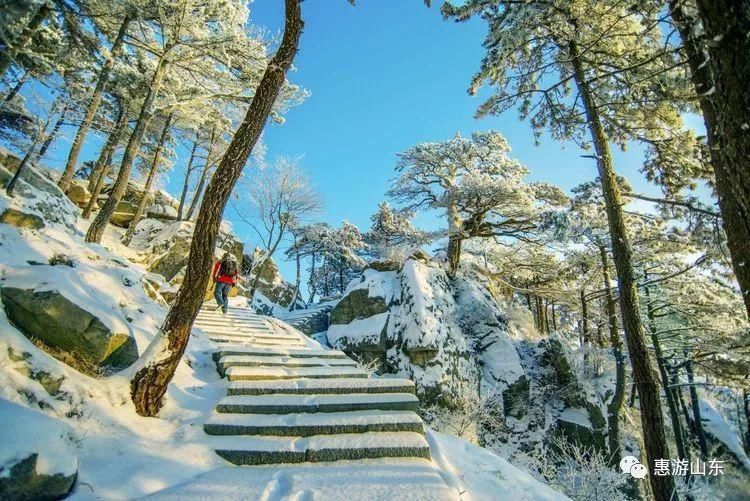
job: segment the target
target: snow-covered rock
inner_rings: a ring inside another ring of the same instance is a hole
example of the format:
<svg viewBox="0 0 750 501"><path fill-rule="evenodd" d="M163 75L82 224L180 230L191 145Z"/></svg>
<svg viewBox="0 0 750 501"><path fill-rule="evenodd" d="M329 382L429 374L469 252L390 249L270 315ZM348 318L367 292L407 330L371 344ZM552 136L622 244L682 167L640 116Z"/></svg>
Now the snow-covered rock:
<svg viewBox="0 0 750 501"><path fill-rule="evenodd" d="M256 248L252 257L247 255L243 256L242 260L244 263L257 262L261 259L260 269L253 269L250 273L243 271L245 287L250 290L256 274L258 275L258 280L256 284L256 290L263 294L263 296L273 303L283 308L288 308L295 299L295 289L294 285L284 280L275 261L272 257L264 259L260 250Z"/></svg>
<svg viewBox="0 0 750 501"><path fill-rule="evenodd" d="M54 419L16 403L0 398L0 465L0 499L23 499L48 500L64 498L71 490L76 480L78 463L72 438L73 433L70 427L60 420Z"/></svg>
<svg viewBox="0 0 750 501"><path fill-rule="evenodd" d="M331 313L331 323L327 335L329 343L334 347L352 354L367 363L377 363L380 372L397 374L411 379L417 384L417 393L423 401L429 403L440 402L449 406L453 405L463 386L472 383L476 378L476 372L469 353L465 338L455 320L455 303L449 281L444 271L436 265L409 258L399 271L379 271L372 268L366 268L360 282L353 281L346 290L344 296Z"/></svg>
<svg viewBox="0 0 750 501"><path fill-rule="evenodd" d="M46 224L58 225L74 233L79 211L50 178L40 169L27 165L21 175L16 184L13 198L0 197L0 222L26 228L40 229ZM5 187L14 174L0 163L0 186Z"/></svg>

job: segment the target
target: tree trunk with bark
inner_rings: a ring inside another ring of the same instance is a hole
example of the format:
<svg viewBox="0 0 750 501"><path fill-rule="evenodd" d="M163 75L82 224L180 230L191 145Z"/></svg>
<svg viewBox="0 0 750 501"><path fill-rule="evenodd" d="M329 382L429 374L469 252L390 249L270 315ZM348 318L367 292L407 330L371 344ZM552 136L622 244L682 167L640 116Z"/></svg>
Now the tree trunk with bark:
<svg viewBox="0 0 750 501"><path fill-rule="evenodd" d="M36 136L32 144L22 160L13 176L6 187L6 193L8 197L12 197L15 186L20 177L28 164L34 156L34 152L43 134L40 131Z"/></svg>
<svg viewBox="0 0 750 501"><path fill-rule="evenodd" d="M698 97L707 132L707 140L715 175L716 187L722 219L733 268L741 290L747 314L750 319L750 161L750 95L747 91L747 83L750 79L750 20L750 9L745 1L727 0L697 0L698 12L706 36L702 39L696 36L698 20L683 9L685 0L669 0L670 14L681 36L691 73L692 82Z"/></svg>
<svg viewBox="0 0 750 501"><path fill-rule="evenodd" d="M213 155L218 139L216 128L215 126L212 130L210 142L205 165L201 173L201 176L197 185L189 208L185 217L186 221L191 219L201 197L206 183L208 181L211 170L213 159Z"/></svg>
<svg viewBox="0 0 750 501"><path fill-rule="evenodd" d="M602 186L615 266L617 272L621 314L634 378L640 401L644 445L649 466L656 460L670 457L664 427L664 420L660 403L658 381L653 371L644 337L644 331L638 308L638 297L632 263L632 255L622 211L623 202L613 165L609 144L579 53L577 45L573 40L567 48L574 71L574 78L585 110L586 118L596 153L597 166ZM677 497L674 479L670 476L648 475L653 495L657 501L677 501Z"/></svg>
<svg viewBox="0 0 750 501"><path fill-rule="evenodd" d="M90 198L82 214L83 218L88 219L97 203L98 198L102 190L111 165L112 157L122 137L128 122L127 107L125 103L121 101L118 117L114 129L110 134L105 145L100 154L95 164L90 177L88 187L90 194Z"/></svg>
<svg viewBox="0 0 750 501"><path fill-rule="evenodd" d="M102 66L99 76L87 108L83 119L77 131L69 152L65 167L60 179L58 185L63 192L67 192L74 174L79 154L86 136L94 119L101 101L102 94L107 84L110 72L114 64L114 60L119 52L122 45L124 37L131 19L127 14L121 24L117 35L112 45L110 57L107 58Z"/></svg>
<svg viewBox="0 0 750 501"><path fill-rule="evenodd" d="M608 444L610 455L610 465L615 466L619 464L621 457L621 451L619 433L619 419L625 396L626 372L622 341L617 324L616 304L610 281L609 263L606 250L603 245L599 245L605 296L605 305L607 317L607 323L609 330L609 338L616 367L615 390L611 400L607 406L608 416Z"/></svg>
<svg viewBox="0 0 750 501"><path fill-rule="evenodd" d="M708 460L709 451L706 437L702 422L699 399L694 379L694 374L691 357L689 353L686 353L686 363L685 367L689 385L689 390L695 433L697 437L702 459L704 460Z"/></svg>
<svg viewBox="0 0 750 501"><path fill-rule="evenodd" d="M42 159L53 142L57 136L66 118L67 112L70 106L66 105L63 109L59 117L54 126L50 132L46 137L39 151L36 156L37 159Z"/></svg>
<svg viewBox="0 0 750 501"><path fill-rule="evenodd" d="M200 308L208 282L215 244L223 212L229 197L253 148L259 139L266 122L285 80L285 76L297 51L298 42L303 26L300 9L300 0L285 0L286 23L282 42L266 69L243 121L236 132L209 185L198 215L187 263L185 278L169 311L159 334L155 340L155 353L134 376L131 382L131 397L139 414L145 416L155 416L161 407L164 395L184 352L194 320Z"/></svg>
<svg viewBox="0 0 750 501"><path fill-rule="evenodd" d="M580 344L583 349L589 342L588 312L587 299L586 301L585 289L581 289L580 292L581 312L582 320L580 334L581 338Z"/></svg>
<svg viewBox="0 0 750 501"><path fill-rule="evenodd" d="M683 438L683 431L679 416L678 404L673 391L670 387L670 382L663 352L658 334L657 328L650 291L650 287L646 286L645 289L647 316L649 321L649 328L651 332L651 338L658 369L661 377L662 385L665 397L674 435L678 458L685 459L689 458ZM648 281L648 276L646 273L644 280Z"/></svg>
<svg viewBox="0 0 750 501"><path fill-rule="evenodd" d="M198 140L194 140L191 152L188 163L186 168L183 186L180 197L177 215L177 220L181 222L183 214L191 174L193 169L193 165L198 144Z"/></svg>
<svg viewBox="0 0 750 501"><path fill-rule="evenodd" d="M141 108L135 128L128 141L118 174L110 195L91 224L85 237L85 241L99 243L110 219L126 191L130 176L132 165L140 147L143 136L151 120L153 103L158 92L169 63L166 57L162 57L158 63L146 96Z"/></svg>
<svg viewBox="0 0 750 501"><path fill-rule="evenodd" d="M0 79L4 78L7 71L16 59L18 55L29 43L33 35L47 17L51 11L51 5L45 1L39 8L32 17L24 28L18 39L14 41L0 58Z"/></svg>
<svg viewBox="0 0 750 501"><path fill-rule="evenodd" d="M447 253L448 269L448 275L451 277L455 277L459 265L462 245L462 240L459 235L451 234L449 238Z"/></svg>
<svg viewBox="0 0 750 501"><path fill-rule="evenodd" d="M122 241L126 246L129 245L135 232L137 226L144 214L151 197L151 189L157 174L163 148L169 133L169 129L174 115L170 113L167 117L154 154L151 165L144 188L143 195L140 201L133 218L128 227Z"/></svg>
<svg viewBox="0 0 750 501"><path fill-rule="evenodd" d="M18 94L30 76L30 72L26 71L20 79L16 83L13 87L5 97L3 102L8 102L12 101L14 97Z"/></svg>

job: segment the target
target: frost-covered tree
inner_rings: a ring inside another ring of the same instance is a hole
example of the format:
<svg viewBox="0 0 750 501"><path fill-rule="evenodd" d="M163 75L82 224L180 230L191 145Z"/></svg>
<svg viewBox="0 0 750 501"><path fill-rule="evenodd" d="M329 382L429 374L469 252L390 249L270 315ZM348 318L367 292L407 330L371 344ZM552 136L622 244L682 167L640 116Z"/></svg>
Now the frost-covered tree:
<svg viewBox="0 0 750 501"><path fill-rule="evenodd" d="M444 15L460 21L480 15L489 25L485 56L471 86L472 93L486 81L493 86L493 94L479 109L479 115L499 114L513 108L519 108L522 118L528 118L538 138L546 129L556 139L577 141L586 147L593 146L600 181L602 185L615 266L617 271L620 306L631 363L640 399L644 445L649 463L669 455L659 394L659 385L651 366L641 318L630 244L622 211L623 202L615 171L610 146L611 141L625 146L629 141L645 139L653 141L680 129L680 114L669 100L686 91L676 67L674 52L664 45L657 18L662 7L659 2L642 2L629 5L621 1L559 0L531 0L524 2L500 0L470 0L459 5L447 3L442 7ZM659 501L674 500L675 486L673 478L653 476L648 477L655 497Z"/></svg>
<svg viewBox="0 0 750 501"><path fill-rule="evenodd" d="M291 66L296 53L303 26L300 0L285 0L285 22L284 35L278 49L267 65L245 116L209 184L198 215L188 258L184 280L158 334L147 352L149 357L142 362L139 369L131 380L131 397L139 414L153 417L163 405L163 397L186 348L193 322L199 310L209 279L209 272L224 208L249 156L259 139L266 122L285 83L286 73Z"/></svg>
<svg viewBox="0 0 750 501"><path fill-rule="evenodd" d="M250 299L254 296L259 280L264 261L273 257L284 239L288 237L292 229L302 224L304 220L322 208L322 202L319 195L313 190L308 179L299 167L297 159L280 157L270 166L259 172L250 179L247 194L250 210L249 212L243 210L235 203L235 209L239 217L253 229L261 244L262 257L253 264L253 274L250 278Z"/></svg>
<svg viewBox="0 0 750 501"><path fill-rule="evenodd" d="M372 224L370 230L364 234L364 239L368 246L368 251L373 255L385 259L397 259L413 251L416 247L428 243L431 239L430 234L415 228L412 222L413 212L408 210L402 211L395 210L386 202L381 202L378 206L378 210L370 217Z"/></svg>
<svg viewBox="0 0 750 501"><path fill-rule="evenodd" d="M502 135L496 131L473 132L469 139L458 134L448 141L421 143L400 154L396 170L400 174L387 194L409 210L434 209L444 212L448 225L448 266L450 275L454 275L458 268L463 240L474 238L500 238L531 239L536 228L541 206L547 202L564 199L562 193L552 187L525 183L524 178L529 172L521 163L510 157L510 147Z"/></svg>

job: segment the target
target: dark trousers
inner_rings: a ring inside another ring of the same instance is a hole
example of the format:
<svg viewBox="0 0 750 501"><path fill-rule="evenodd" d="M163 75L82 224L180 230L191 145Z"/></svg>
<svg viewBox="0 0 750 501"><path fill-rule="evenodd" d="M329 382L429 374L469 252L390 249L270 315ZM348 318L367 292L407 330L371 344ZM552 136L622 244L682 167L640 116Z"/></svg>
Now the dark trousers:
<svg viewBox="0 0 750 501"><path fill-rule="evenodd" d="M218 305L222 307L222 310L225 314L227 312L228 304L228 294L231 288L231 285L226 283L220 282L216 282L214 292L214 297Z"/></svg>

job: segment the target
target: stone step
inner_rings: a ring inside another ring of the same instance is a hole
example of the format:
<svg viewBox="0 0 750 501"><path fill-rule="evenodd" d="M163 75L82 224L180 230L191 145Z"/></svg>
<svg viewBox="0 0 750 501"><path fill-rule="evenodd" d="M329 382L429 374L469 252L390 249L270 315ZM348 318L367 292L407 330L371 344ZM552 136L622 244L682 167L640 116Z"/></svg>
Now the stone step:
<svg viewBox="0 0 750 501"><path fill-rule="evenodd" d="M207 321L231 321L258 324L268 325L267 321L261 317L255 316L247 316L231 314L231 313L224 314L217 312L210 312L206 313L202 312L198 314L197 319Z"/></svg>
<svg viewBox="0 0 750 501"><path fill-rule="evenodd" d="M228 395L265 395L278 393L291 394L335 394L358 393L415 393L415 385L411 380L401 379L368 379L352 378L310 379L303 378L299 379L264 381L238 381L230 382L227 392Z"/></svg>
<svg viewBox="0 0 750 501"><path fill-rule="evenodd" d="M217 364L223 371L230 367L252 367L256 366L279 367L310 367L333 366L345 366L356 367L357 363L351 359L345 358L318 358L310 357L302 358L279 356L280 357L264 356L240 355L230 355L222 357Z"/></svg>
<svg viewBox="0 0 750 501"><path fill-rule="evenodd" d="M216 331L208 330L210 331L203 331L210 336L217 336L215 337L226 336L240 338L252 338L260 340L270 340L293 341L301 341L300 336L288 336L278 335L271 333L266 333L246 331L246 332L241 331L227 332Z"/></svg>
<svg viewBox="0 0 750 501"><path fill-rule="evenodd" d="M263 464L313 462L404 457L430 458L429 447L423 435L412 432L370 432L358 434L320 435L305 437L218 436L212 436L209 442L220 456L232 463L239 465L258 465Z"/></svg>
<svg viewBox="0 0 750 501"><path fill-rule="evenodd" d="M335 368L323 367L286 368L282 367L231 367L226 370L226 375L229 381L238 381L243 380L247 381L260 380L264 380L306 378L314 378L318 379L331 378L367 378L367 373L359 368L351 367L339 367Z"/></svg>
<svg viewBox="0 0 750 501"><path fill-rule="evenodd" d="M384 432L423 432L422 419L413 411L397 411L383 412L379 410L306 414L277 415L273 414L243 414L214 412L204 426L204 431L211 435L252 435L275 436L297 436L304 437L316 435L329 435L349 433Z"/></svg>
<svg viewBox="0 0 750 501"><path fill-rule="evenodd" d="M245 348L241 347L231 348L225 348L223 347L213 354L215 362L225 356L244 355L260 357L260 356L277 357L316 358L347 358L343 352L336 350L305 349L295 348L257 348L251 347Z"/></svg>
<svg viewBox="0 0 750 501"><path fill-rule="evenodd" d="M269 336L261 336L237 334L207 333L208 339L219 339L231 341L255 343L254 342L269 344L283 345L296 346L294 345L303 346L306 345L300 338L293 338Z"/></svg>
<svg viewBox="0 0 750 501"><path fill-rule="evenodd" d="M252 326L242 323L230 324L232 323L208 323L200 321L195 321L194 326L204 330L227 331L225 332L240 331L247 331L260 332L278 335L286 335L284 334L279 334L265 326Z"/></svg>
<svg viewBox="0 0 750 501"><path fill-rule="evenodd" d="M209 337L210 340L222 347L258 347L275 348L302 347L306 344L302 342L296 343L277 343L273 342L259 341L228 339L225 337Z"/></svg>
<svg viewBox="0 0 750 501"><path fill-rule="evenodd" d="M414 411L418 410L419 402L416 396L408 393L392 393L366 394L332 394L310 395L288 395L282 394L255 396L241 395L228 396L221 399L217 405L216 410L220 413L269 414L316 413L342 412L368 410L378 410L387 411L391 410Z"/></svg>

